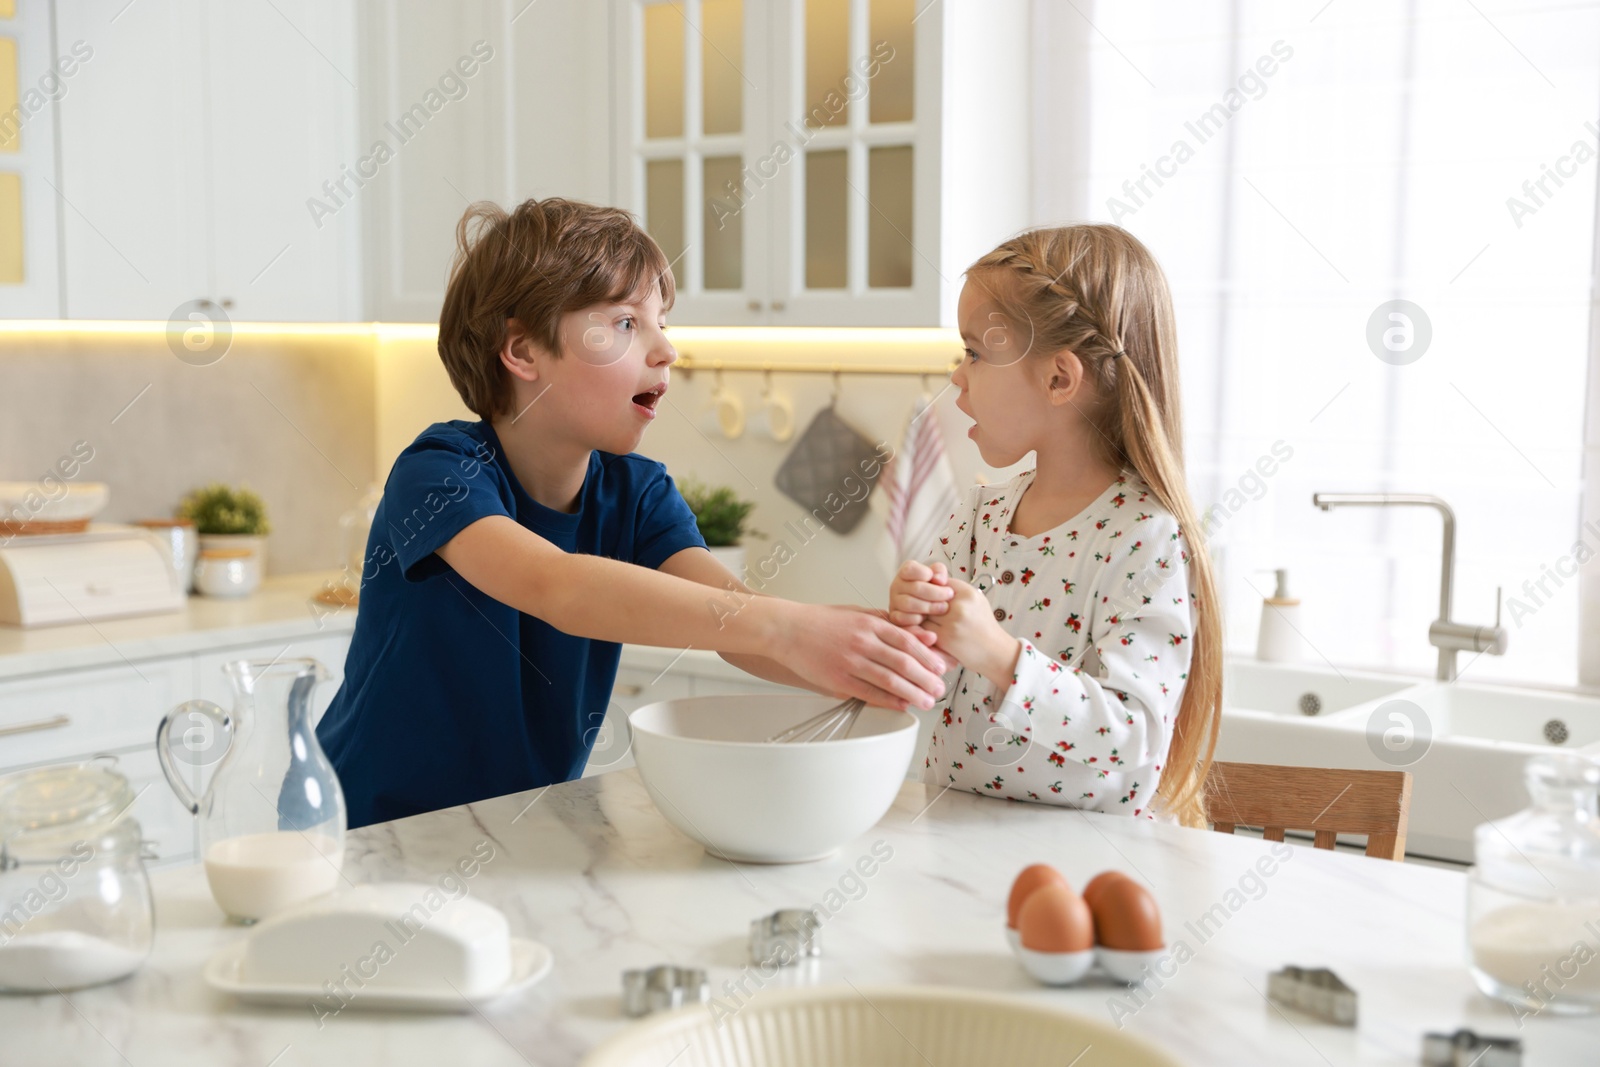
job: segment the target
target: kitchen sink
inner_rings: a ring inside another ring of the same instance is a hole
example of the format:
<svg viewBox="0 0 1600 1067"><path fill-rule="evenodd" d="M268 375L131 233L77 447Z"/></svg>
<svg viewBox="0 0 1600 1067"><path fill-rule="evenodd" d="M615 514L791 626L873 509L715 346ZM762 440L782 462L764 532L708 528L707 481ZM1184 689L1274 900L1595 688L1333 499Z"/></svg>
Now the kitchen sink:
<svg viewBox="0 0 1600 1067"><path fill-rule="evenodd" d="M1330 714L1375 701L1418 684L1409 679L1345 671L1339 672L1242 660L1225 663L1223 695L1225 707L1285 716L1310 717Z"/></svg>
<svg viewBox="0 0 1600 1067"><path fill-rule="evenodd" d="M1581 749L1600 757L1600 699L1575 694L1409 678L1232 660L1225 663L1222 726L1216 756L1220 760L1300 766L1409 771L1414 778L1406 848L1411 854L1471 863L1474 827L1525 808L1529 802L1522 778L1528 757L1553 748ZM1300 709L1306 693L1315 696L1319 713L1309 717ZM1397 738L1405 743L1399 750L1390 746Z"/></svg>
<svg viewBox="0 0 1600 1067"><path fill-rule="evenodd" d="M1420 707L1428 717L1434 736L1441 739L1471 739L1539 748L1559 747L1580 748L1600 742L1600 700L1574 695L1452 683L1420 687L1404 694L1404 698Z"/></svg>

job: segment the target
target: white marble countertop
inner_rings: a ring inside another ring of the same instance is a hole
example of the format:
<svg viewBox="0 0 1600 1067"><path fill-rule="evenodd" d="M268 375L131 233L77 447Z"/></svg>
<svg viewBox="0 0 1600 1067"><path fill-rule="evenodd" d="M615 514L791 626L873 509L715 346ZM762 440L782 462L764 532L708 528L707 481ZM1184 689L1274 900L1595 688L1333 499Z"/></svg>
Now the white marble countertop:
<svg viewBox="0 0 1600 1067"><path fill-rule="evenodd" d="M122 664L128 661L194 654L218 648L306 636L310 634L348 632L354 629L356 610L312 604L311 598L340 572L326 571L267 577L256 594L234 600L190 595L181 611L29 629L0 625L0 679Z"/></svg>
<svg viewBox="0 0 1600 1067"><path fill-rule="evenodd" d="M555 953L554 973L529 990L459 1015L401 1015L348 1009L320 1022L311 1008L249 1007L210 990L199 976L204 960L241 930L224 925L197 866L156 875L159 933L145 969L119 984L63 995L0 998L0 1063L251 1067L575 1064L591 1046L622 1027L618 994L622 969L669 962L709 967L714 995L742 974L748 921L784 906L838 905L823 927L824 957L814 981L861 986L912 983L1001 991L1108 1021L1115 1003L1134 1010L1124 1025L1197 1064L1416 1064L1424 1031L1470 1026L1482 1032L1523 1037L1528 1067L1596 1063L1600 1019L1534 1018L1519 1031L1508 1009L1475 993L1463 963L1464 874L1300 847L1251 893L1250 871L1271 846L1258 840L932 790L909 782L881 824L829 860L792 866L736 865L710 856L662 820L631 769L352 832L345 870L352 880L436 881L477 848L494 855L467 884L471 894L506 911L514 934L541 940ZM1186 942L1193 955L1139 1007L1124 987L1096 983L1065 991L1041 989L1023 974L1002 940L1004 902L1012 876L1026 863L1052 861L1077 885L1112 866L1145 879L1162 904L1169 943ZM1359 1030L1340 1029L1270 1007L1263 999L1267 972L1286 963L1331 966L1361 994ZM880 840L893 855L855 890L845 873ZM1220 903L1227 917L1202 937L1187 925Z"/></svg>

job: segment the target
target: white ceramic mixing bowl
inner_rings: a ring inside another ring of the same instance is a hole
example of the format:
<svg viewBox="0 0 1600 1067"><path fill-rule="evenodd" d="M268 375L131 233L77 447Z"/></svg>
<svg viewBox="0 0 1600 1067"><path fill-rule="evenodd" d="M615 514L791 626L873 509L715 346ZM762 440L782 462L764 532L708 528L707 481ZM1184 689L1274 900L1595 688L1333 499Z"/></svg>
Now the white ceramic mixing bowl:
<svg viewBox="0 0 1600 1067"><path fill-rule="evenodd" d="M913 715L888 709L865 707L848 738L824 742L773 744L764 740L836 704L829 697L798 694L712 696L671 700L640 707L629 716L633 753L648 793L663 817L715 855L738 861L781 863L821 859L874 826L890 807L904 782L916 742L918 722Z"/></svg>

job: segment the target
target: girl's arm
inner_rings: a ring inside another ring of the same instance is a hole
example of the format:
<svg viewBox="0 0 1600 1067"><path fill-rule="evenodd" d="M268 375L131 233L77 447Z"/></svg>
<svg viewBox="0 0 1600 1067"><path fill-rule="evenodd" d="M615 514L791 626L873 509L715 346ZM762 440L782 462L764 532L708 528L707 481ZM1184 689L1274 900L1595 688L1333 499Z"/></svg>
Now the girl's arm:
<svg viewBox="0 0 1600 1067"><path fill-rule="evenodd" d="M1124 549L1107 561L1092 632L1085 633L1069 667L1030 641L1012 636L994 619L987 600L972 585L952 579L956 593L944 612L929 616L924 625L939 635L940 645L984 678L968 680L967 686L988 683L987 704L993 725L1022 738L1029 760L1042 769L1073 762L1104 771L1165 761L1191 658L1192 619L1187 580L1187 554L1173 518L1160 515L1130 532ZM1001 763L1029 763L1016 753L997 757ZM1057 640L1067 645L1080 636L1066 630Z"/></svg>
<svg viewBox="0 0 1600 1067"><path fill-rule="evenodd" d="M745 597L616 560L565 552L505 515L491 515L468 524L436 552L447 564L481 592L572 635L616 642L772 656L811 687L838 696L858 697L874 705L904 710L932 707L942 692L942 660L913 635L881 618L862 612L796 603L771 597Z"/></svg>

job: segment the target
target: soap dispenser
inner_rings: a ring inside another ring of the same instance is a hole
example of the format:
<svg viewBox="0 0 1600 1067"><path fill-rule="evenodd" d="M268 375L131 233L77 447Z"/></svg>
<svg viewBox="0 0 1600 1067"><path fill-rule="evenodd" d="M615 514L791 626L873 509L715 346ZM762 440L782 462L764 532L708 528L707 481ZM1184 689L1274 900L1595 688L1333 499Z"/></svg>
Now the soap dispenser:
<svg viewBox="0 0 1600 1067"><path fill-rule="evenodd" d="M1272 596L1264 599L1258 635L1256 658L1263 662L1288 663L1299 662L1303 657L1304 640L1301 635L1302 625L1300 610L1300 600L1291 596L1288 589L1288 569L1276 569L1271 572L1275 577L1276 586Z"/></svg>

